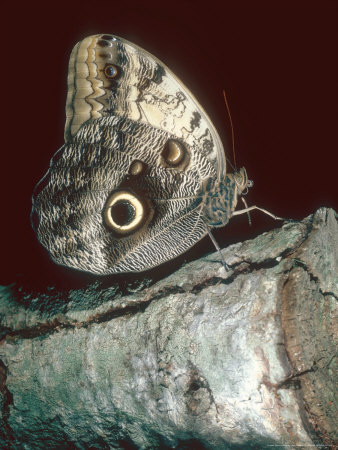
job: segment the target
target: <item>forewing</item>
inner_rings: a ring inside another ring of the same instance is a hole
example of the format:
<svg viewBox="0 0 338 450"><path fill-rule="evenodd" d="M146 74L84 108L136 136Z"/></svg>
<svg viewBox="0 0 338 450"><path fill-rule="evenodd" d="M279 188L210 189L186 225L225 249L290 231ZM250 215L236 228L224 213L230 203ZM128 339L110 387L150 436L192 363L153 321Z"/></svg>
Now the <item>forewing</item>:
<svg viewBox="0 0 338 450"><path fill-rule="evenodd" d="M68 77L68 92L66 110L65 140L70 142L84 122L91 119L112 115L151 125L155 128L169 132L207 157L214 167L219 179L224 179L226 168L224 150L218 134L204 110L191 93L163 63L149 53L124 39L111 35L94 35L83 40L74 47L70 59ZM111 66L116 67L117 74L110 78L106 76Z"/></svg>

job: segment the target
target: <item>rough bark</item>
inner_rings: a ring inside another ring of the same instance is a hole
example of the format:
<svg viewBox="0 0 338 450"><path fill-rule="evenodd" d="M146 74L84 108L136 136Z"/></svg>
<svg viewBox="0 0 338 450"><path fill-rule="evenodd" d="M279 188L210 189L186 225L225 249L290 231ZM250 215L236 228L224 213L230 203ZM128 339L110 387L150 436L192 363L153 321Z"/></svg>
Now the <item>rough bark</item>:
<svg viewBox="0 0 338 450"><path fill-rule="evenodd" d="M16 286L2 287L0 311L2 334L0 349L0 388L2 405L1 448L103 448L180 448L237 449L320 445L324 447L334 446L336 441L335 423L338 405L334 400L336 332L334 318L337 295L337 223L334 211L323 208L299 223L288 223L251 241L236 244L222 251L232 270L225 272L216 253L186 265L176 272L152 285L142 285L122 296L115 286L105 287L98 281L87 288L63 292L50 291L44 294L25 293Z"/></svg>

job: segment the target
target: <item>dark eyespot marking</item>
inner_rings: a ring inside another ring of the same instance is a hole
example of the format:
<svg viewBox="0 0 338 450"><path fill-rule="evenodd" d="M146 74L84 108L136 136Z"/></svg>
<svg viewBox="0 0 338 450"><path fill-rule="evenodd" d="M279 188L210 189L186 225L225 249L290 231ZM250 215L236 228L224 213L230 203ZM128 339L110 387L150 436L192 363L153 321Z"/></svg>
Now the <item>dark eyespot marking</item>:
<svg viewBox="0 0 338 450"><path fill-rule="evenodd" d="M136 160L132 162L129 169L129 174L134 176L139 175L143 172L144 173L146 169L147 165L141 161L137 160Z"/></svg>
<svg viewBox="0 0 338 450"><path fill-rule="evenodd" d="M109 59L111 58L111 54L107 53L100 52L98 55L100 58L105 59Z"/></svg>
<svg viewBox="0 0 338 450"><path fill-rule="evenodd" d="M106 40L114 40L114 36L112 35L104 34L106 35L102 35L101 38L101 39Z"/></svg>
<svg viewBox="0 0 338 450"><path fill-rule="evenodd" d="M136 214L136 210L133 204L130 202L122 200L119 200L112 206L110 212L111 216L116 224L119 226L124 226L130 224L135 218Z"/></svg>
<svg viewBox="0 0 338 450"><path fill-rule="evenodd" d="M112 45L113 44L109 41L102 39L101 39L97 41L97 45L101 47L111 47Z"/></svg>
<svg viewBox="0 0 338 450"><path fill-rule="evenodd" d="M138 230L145 222L150 220L152 216L148 203L128 190L119 190L113 192L108 198L105 208L103 212L104 224L109 230L114 232L118 235L128 235Z"/></svg>
<svg viewBox="0 0 338 450"><path fill-rule="evenodd" d="M119 71L118 67L112 64L107 64L105 67L104 72L105 76L110 79L114 79L118 77L119 73Z"/></svg>
<svg viewBox="0 0 338 450"><path fill-rule="evenodd" d="M170 167L174 167L184 169L187 165L189 161L189 154L185 146L179 141L175 139L169 139L166 143L163 149L161 154L164 165L168 165Z"/></svg>

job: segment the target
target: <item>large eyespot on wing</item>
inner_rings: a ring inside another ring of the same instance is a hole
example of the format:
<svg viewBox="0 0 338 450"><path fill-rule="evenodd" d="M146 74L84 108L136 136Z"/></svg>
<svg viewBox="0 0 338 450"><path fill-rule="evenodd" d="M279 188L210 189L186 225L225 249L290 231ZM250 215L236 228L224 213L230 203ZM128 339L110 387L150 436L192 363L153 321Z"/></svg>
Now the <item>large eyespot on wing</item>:
<svg viewBox="0 0 338 450"><path fill-rule="evenodd" d="M108 198L103 211L103 215L104 223L108 229L115 233L117 237L124 236L134 233L146 222L150 221L153 215L153 210L146 199L142 199L127 190L115 190Z"/></svg>
<svg viewBox="0 0 338 450"><path fill-rule="evenodd" d="M224 178L226 170L224 150L216 130L204 110L192 94L162 62L144 50L121 38L111 35L96 35L85 38L75 46L70 57L68 77L68 91L66 109L65 140L70 142L86 121L107 116L115 116L128 119L135 122L147 124L153 127L170 133L179 141L183 142L200 152L214 165L219 180Z"/></svg>
<svg viewBox="0 0 338 450"><path fill-rule="evenodd" d="M89 120L73 142L67 143L52 161L46 180L34 198L32 214L37 218L35 229L38 238L56 263L100 275L124 272L139 272L156 266L186 251L207 233L202 216L202 200L201 185L196 167L190 164L191 149L165 132L141 123L131 125L131 121L115 117L103 117L95 124ZM199 163L203 170L210 171L211 162L199 155ZM105 130L110 121L114 124L106 136ZM89 142L80 139L82 135L89 137ZM96 135L97 142L91 142Z"/></svg>
<svg viewBox="0 0 338 450"><path fill-rule="evenodd" d="M155 129L148 125L113 116L86 122L73 141L65 144L52 160L48 173L36 190L33 203L32 218L38 239L56 263L100 275L124 272L139 272L160 264L184 252L207 233L201 216L202 206L201 185L196 167L190 164L191 149L165 131ZM209 173L211 163L198 154L200 166Z"/></svg>

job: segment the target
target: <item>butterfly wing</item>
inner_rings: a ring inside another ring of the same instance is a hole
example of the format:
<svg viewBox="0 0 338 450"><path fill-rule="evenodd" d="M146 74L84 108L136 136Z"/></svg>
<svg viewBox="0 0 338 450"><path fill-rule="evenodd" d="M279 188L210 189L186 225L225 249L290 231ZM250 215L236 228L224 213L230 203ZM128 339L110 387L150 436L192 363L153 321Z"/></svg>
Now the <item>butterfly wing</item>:
<svg viewBox="0 0 338 450"><path fill-rule="evenodd" d="M184 252L206 234L202 208L206 183L215 183L225 175L225 160L222 144L210 120L191 94L164 65L148 53L123 39L109 35L97 35L84 39L74 47L69 63L65 134L65 145L54 155L48 172L38 185L33 197L32 223L39 239L57 263L98 274L140 271L156 266Z"/></svg>
<svg viewBox="0 0 338 450"><path fill-rule="evenodd" d="M189 91L165 65L149 53L121 38L110 35L97 35L86 38L75 46L70 57L68 77L68 90L66 110L65 141L71 140L83 123L92 118L103 117L108 114L126 118L136 122L149 124L155 128L167 131L188 144L194 146L204 153L214 166L220 179L224 178L226 168L224 150L219 137L212 123L201 106ZM109 70L113 71L111 76L106 76ZM112 65L116 70L115 74Z"/></svg>

